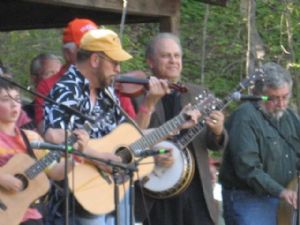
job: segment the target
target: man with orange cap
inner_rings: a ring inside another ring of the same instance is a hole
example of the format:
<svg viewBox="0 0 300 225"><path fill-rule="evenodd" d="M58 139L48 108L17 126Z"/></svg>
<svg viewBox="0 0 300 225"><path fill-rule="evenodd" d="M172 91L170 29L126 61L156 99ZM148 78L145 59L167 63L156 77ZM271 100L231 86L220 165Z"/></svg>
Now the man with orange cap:
<svg viewBox="0 0 300 225"><path fill-rule="evenodd" d="M44 96L48 96L52 87L62 76L67 70L69 66L76 63L76 58L77 50L79 46L80 40L84 33L92 29L97 29L97 25L92 21L88 19L76 18L71 21L68 24L64 29L63 34L63 40L62 38L63 43L62 50L65 61L65 65L61 68L59 72L52 76L39 82L37 86L36 91L40 94ZM36 97L35 102L35 123L40 133L44 133L44 115L43 111L44 99L40 97Z"/></svg>

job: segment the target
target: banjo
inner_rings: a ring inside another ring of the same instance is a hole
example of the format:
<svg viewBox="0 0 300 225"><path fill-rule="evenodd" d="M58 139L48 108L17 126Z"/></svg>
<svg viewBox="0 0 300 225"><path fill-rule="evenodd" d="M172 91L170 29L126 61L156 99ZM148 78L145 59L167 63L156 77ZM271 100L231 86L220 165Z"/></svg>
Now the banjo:
<svg viewBox="0 0 300 225"><path fill-rule="evenodd" d="M205 119L213 110L224 110L229 104L229 103L235 99L234 94L235 92L239 92L254 84L257 80L263 80L263 70L257 69L254 74L241 81L233 91L225 97L223 101L208 93L204 93L196 98L204 98L201 102L202 106L200 122L195 126L189 129L175 141L163 141L155 145L154 148L161 149L161 148L168 149L172 149L172 153L174 158L174 162L170 167L166 168L156 165L153 171L142 180L145 193L154 198L163 199L173 197L185 191L191 182L194 175L195 167L195 161L191 152L186 146L202 131L205 126Z"/></svg>

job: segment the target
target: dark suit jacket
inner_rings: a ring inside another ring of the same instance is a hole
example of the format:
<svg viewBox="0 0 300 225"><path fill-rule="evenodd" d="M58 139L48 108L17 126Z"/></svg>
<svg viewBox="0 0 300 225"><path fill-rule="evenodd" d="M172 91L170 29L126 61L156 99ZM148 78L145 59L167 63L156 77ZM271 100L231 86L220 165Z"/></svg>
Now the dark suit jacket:
<svg viewBox="0 0 300 225"><path fill-rule="evenodd" d="M224 134L223 144L219 145L216 143L214 135L205 128L204 128L202 132L195 138L189 146L190 150L194 151L195 158L201 181L202 185L203 193L210 216L216 225L217 224L218 216L218 211L216 203L214 199L213 200L211 177L209 169L208 154L208 148L212 150L223 150L226 145L228 140L227 133ZM189 91L187 93L181 94L181 106L185 106L186 104L195 102L195 97L202 93L205 89L201 87L194 85L190 84L186 84ZM150 125L149 127L157 127L165 122L165 117L164 108L161 101L155 106L155 111L152 115ZM135 209L137 221L144 221L146 218L145 208L141 206L145 203L143 202L142 193L138 185L137 184L136 193L136 205ZM150 211L154 203L155 199L145 196L147 210Z"/></svg>

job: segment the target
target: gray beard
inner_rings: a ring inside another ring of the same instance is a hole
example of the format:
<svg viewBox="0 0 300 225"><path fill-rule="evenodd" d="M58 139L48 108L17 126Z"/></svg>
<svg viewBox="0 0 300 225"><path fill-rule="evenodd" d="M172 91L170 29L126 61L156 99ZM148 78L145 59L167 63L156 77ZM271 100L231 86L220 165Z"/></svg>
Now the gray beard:
<svg viewBox="0 0 300 225"><path fill-rule="evenodd" d="M262 104L261 108L263 112L271 118L276 120L280 120L280 119L283 115L285 111L286 110L279 110L275 112L268 112Z"/></svg>

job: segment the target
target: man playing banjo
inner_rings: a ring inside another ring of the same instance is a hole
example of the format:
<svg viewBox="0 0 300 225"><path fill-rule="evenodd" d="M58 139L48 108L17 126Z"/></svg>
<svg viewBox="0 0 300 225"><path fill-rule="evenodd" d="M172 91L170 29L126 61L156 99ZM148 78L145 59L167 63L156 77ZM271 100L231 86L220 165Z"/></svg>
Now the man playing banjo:
<svg viewBox="0 0 300 225"><path fill-rule="evenodd" d="M182 187L182 191L171 198L158 199L153 196L145 196L147 207L143 207L143 199L139 187L136 188L136 218L138 222L142 221L144 225L152 224L161 225L194 225L198 224L205 225L210 225L217 224L218 215L217 211L217 207L213 198L210 171L209 173L208 154L207 149L218 150L223 150L227 142L227 136L223 126L224 116L222 112L218 111L214 111L205 119L206 125L202 131L189 145L189 150L184 149L195 159L195 164L187 166L195 166L191 170L196 172L191 174L191 179L190 184L186 187ZM179 39L175 35L168 33L160 33L150 43L146 51L146 60L153 74L161 79L166 79L172 82L178 82L180 78L182 67L182 51ZM207 91L196 85L187 84L189 92L181 94L175 91L166 95L159 101L154 109L149 109L151 116L150 127L157 127L176 115L179 114L183 106L190 102L193 102L194 97ZM167 168L176 163L178 159L173 155L171 150L170 154L161 155L156 159L158 164Z"/></svg>

